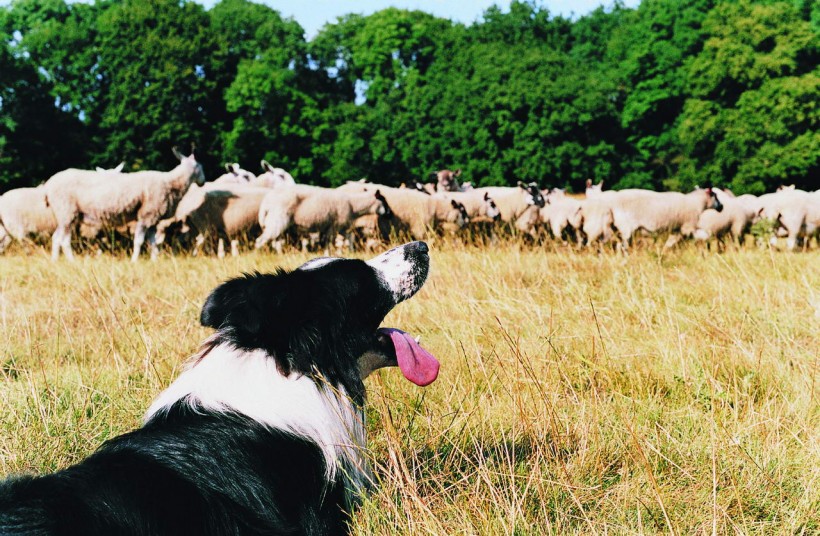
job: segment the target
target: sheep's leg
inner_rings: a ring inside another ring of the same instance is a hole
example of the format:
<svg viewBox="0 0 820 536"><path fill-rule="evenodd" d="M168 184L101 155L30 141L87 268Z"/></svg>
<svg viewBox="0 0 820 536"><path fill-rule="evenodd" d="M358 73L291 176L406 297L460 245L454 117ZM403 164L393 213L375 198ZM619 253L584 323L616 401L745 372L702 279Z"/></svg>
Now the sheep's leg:
<svg viewBox="0 0 820 536"><path fill-rule="evenodd" d="M192 256L198 256L199 253L205 241L205 237L202 233L198 233L194 240L194 245L192 251Z"/></svg>
<svg viewBox="0 0 820 536"><path fill-rule="evenodd" d="M52 236L52 260L57 260L60 252L62 240L62 233L63 235L62 227L58 226L55 230Z"/></svg>
<svg viewBox="0 0 820 536"><path fill-rule="evenodd" d="M218 244L217 255L219 259L223 259L225 256L225 249L224 240L222 237L218 237Z"/></svg>
<svg viewBox="0 0 820 536"><path fill-rule="evenodd" d="M11 237L3 226L4 225L0 224L0 254L9 246L12 241Z"/></svg>
<svg viewBox="0 0 820 536"><path fill-rule="evenodd" d="M156 238L156 228L151 226L146 232L146 240L148 243L150 253L150 257L153 262L158 258L159 250Z"/></svg>
<svg viewBox="0 0 820 536"><path fill-rule="evenodd" d="M232 257L238 257L239 255L239 240L237 239L233 239L230 241L231 245L231 253Z"/></svg>
<svg viewBox="0 0 820 536"><path fill-rule="evenodd" d="M146 230L145 226L142 222L138 222L135 229L134 234L134 247L133 252L131 258L132 262L136 262L139 258L140 253L145 240Z"/></svg>
<svg viewBox="0 0 820 536"><path fill-rule="evenodd" d="M668 238L664 245L663 250L665 251L673 247L682 239L682 235L678 233L672 233Z"/></svg>
<svg viewBox="0 0 820 536"><path fill-rule="evenodd" d="M60 249L68 260L74 260L73 250L71 248L71 223L59 226L52 237L52 259L56 260L59 256Z"/></svg>
<svg viewBox="0 0 820 536"><path fill-rule="evenodd" d="M273 226L268 226L263 229L263 233L257 238L254 245L255 249L260 249L272 241L277 239L281 233ZM281 245L276 249L281 252Z"/></svg>

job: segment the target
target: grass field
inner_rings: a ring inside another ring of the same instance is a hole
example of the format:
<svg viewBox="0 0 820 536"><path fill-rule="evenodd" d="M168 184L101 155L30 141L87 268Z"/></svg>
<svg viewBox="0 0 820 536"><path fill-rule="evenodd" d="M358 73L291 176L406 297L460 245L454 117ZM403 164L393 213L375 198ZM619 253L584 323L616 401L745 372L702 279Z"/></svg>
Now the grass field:
<svg viewBox="0 0 820 536"><path fill-rule="evenodd" d="M395 309L383 324L415 333L443 364L438 381L424 390L409 383L393 368L368 378L370 445L380 487L355 515L355 534L820 534L820 251L796 254L752 250L706 255L689 246L662 257L640 250L627 257L545 251L512 243L487 249L432 245L432 275L418 296ZM306 260L305 254L247 255L237 259L169 257L132 264L123 257L86 257L75 263L51 263L40 250L0 258L0 473L55 470L81 459L108 438L139 425L142 413L209 332L197 325L199 308L210 289L222 280L248 270L294 267Z"/></svg>

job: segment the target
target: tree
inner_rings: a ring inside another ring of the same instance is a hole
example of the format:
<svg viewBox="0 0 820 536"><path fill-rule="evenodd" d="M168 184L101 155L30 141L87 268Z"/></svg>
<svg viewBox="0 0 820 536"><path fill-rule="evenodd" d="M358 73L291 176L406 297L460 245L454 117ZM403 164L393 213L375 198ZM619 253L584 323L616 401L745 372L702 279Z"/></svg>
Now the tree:
<svg viewBox="0 0 820 536"><path fill-rule="evenodd" d="M680 141L686 151L678 186L688 186L698 181L730 185L739 192L764 193L783 183L794 183L810 188L810 178L818 173L820 113L815 109L818 86L817 51L817 35L793 4L787 2L755 3L744 1L719 4L704 21L703 29L708 37L701 52L688 63L691 98L687 102L681 118Z"/></svg>

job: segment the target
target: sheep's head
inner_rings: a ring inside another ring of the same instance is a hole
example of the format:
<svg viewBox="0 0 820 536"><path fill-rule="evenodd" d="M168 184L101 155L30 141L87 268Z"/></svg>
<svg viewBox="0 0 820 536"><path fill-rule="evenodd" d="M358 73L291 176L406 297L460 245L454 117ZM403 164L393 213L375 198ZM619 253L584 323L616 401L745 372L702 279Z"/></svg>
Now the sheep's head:
<svg viewBox="0 0 820 536"><path fill-rule="evenodd" d="M446 170L440 170L434 174L437 180L437 190L446 191L460 191L460 186L457 179L461 174L461 169L457 169L456 171Z"/></svg>
<svg viewBox="0 0 820 536"><path fill-rule="evenodd" d="M546 203L545 199L538 186L535 182L525 183L519 181L517 186L528 193L527 204L536 206L540 208L544 207Z"/></svg>
<svg viewBox="0 0 820 536"><path fill-rule="evenodd" d="M707 200L706 209L713 209L719 212L723 211L723 205L718 198L715 191L710 187L703 190L707 196Z"/></svg>
<svg viewBox="0 0 820 536"><path fill-rule="evenodd" d="M237 163L225 164L226 171L235 177L238 181L243 182L249 182L255 179L256 177L253 173L244 169Z"/></svg>
<svg viewBox="0 0 820 536"><path fill-rule="evenodd" d="M451 199L450 202L453 209L452 215L454 223L460 227L461 227L469 223L470 220L469 215L464 205L454 199Z"/></svg>
<svg viewBox="0 0 820 536"><path fill-rule="evenodd" d="M376 210L376 214L383 217L388 218L392 217L393 213L385 197L381 194L380 190L376 190L375 195L376 200L377 198L378 204Z"/></svg>
<svg viewBox="0 0 820 536"><path fill-rule="evenodd" d="M203 185L205 182L205 175L201 164L196 160L193 145L191 155L185 156L178 151L177 147L173 147L172 151L176 158L179 159L181 165L183 165L190 170L191 181L199 185Z"/></svg>
<svg viewBox="0 0 820 536"><path fill-rule="evenodd" d="M501 217L501 214L494 200L490 197L489 193L485 192L483 198L483 211L486 217L490 218L495 221Z"/></svg>

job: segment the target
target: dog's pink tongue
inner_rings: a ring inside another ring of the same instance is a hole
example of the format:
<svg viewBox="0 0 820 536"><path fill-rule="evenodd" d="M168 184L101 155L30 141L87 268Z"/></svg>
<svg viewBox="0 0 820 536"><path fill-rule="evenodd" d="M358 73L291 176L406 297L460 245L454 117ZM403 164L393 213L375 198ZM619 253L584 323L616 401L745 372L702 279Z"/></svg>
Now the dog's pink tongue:
<svg viewBox="0 0 820 536"><path fill-rule="evenodd" d="M380 328L379 331L388 335L394 346L399 368L405 377L410 381L420 386L425 386L433 382L437 377L440 365L435 357L422 347L408 334L398 329L392 328Z"/></svg>

